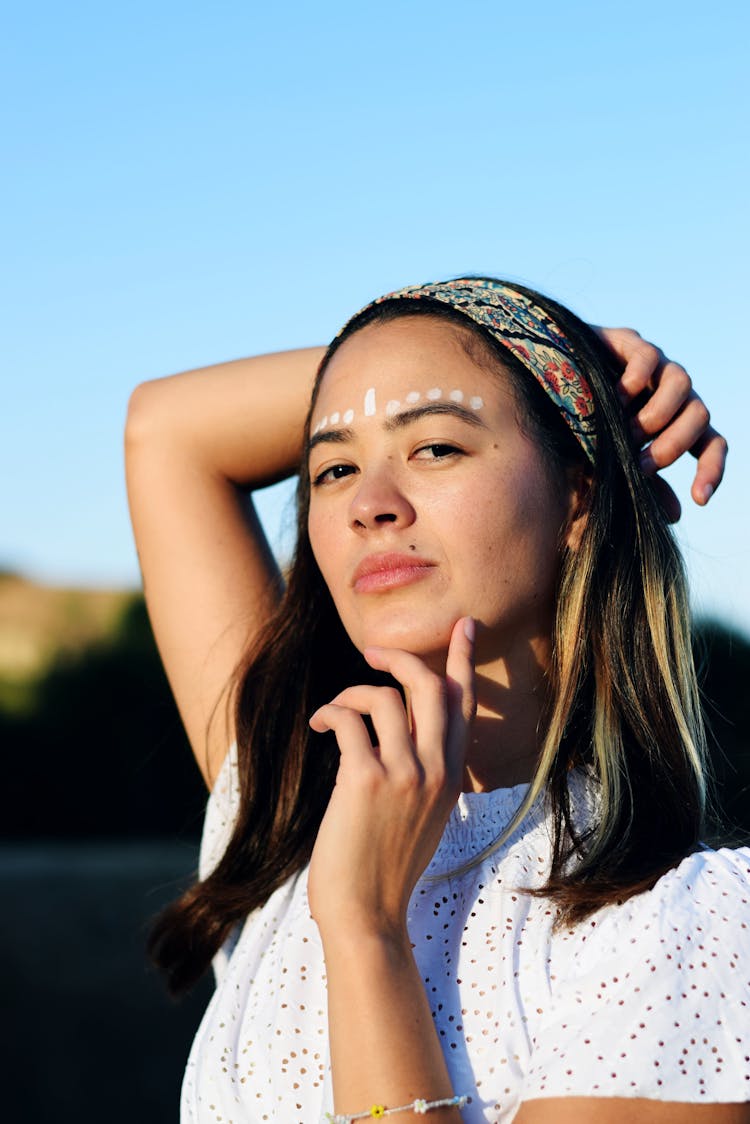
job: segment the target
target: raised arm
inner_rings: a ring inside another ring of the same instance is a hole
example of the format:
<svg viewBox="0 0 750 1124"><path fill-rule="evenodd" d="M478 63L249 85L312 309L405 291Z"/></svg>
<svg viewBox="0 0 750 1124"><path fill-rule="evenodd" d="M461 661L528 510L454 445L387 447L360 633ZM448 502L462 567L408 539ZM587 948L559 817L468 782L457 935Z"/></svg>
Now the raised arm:
<svg viewBox="0 0 750 1124"><path fill-rule="evenodd" d="M126 431L126 466L129 503L148 609L162 660L196 758L210 788L233 736L231 716L222 704L226 685L242 655L275 604L279 594L278 571L247 492L294 474L299 461L303 425L312 383L323 349L312 348L220 364L141 384L131 396Z"/></svg>

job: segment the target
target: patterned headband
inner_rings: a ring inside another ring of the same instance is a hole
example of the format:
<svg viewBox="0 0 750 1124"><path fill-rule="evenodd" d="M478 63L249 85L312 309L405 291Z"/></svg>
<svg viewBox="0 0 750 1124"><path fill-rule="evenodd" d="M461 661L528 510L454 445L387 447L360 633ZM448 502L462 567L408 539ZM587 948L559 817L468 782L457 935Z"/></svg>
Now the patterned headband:
<svg viewBox="0 0 750 1124"><path fill-rule="evenodd" d="M446 304L489 331L497 342L508 348L530 372L555 404L588 458L593 463L596 445L593 396L588 382L578 366L570 343L560 328L545 311L522 294L499 282L482 279L460 278L455 280L407 287L380 297L363 308L357 316L385 302L400 300L419 300L425 298Z"/></svg>

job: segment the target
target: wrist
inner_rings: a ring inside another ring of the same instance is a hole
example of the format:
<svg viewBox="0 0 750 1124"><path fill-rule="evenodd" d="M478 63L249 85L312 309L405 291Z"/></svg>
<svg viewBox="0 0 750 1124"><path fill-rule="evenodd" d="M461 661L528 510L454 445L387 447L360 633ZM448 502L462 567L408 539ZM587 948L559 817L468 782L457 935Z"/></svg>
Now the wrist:
<svg viewBox="0 0 750 1124"><path fill-rule="evenodd" d="M413 959L411 942L405 920L391 922L383 917L358 917L350 915L336 919L329 923L318 922L324 953L327 961L333 957L346 960L350 955L361 964L363 958L384 964L402 962L404 958Z"/></svg>

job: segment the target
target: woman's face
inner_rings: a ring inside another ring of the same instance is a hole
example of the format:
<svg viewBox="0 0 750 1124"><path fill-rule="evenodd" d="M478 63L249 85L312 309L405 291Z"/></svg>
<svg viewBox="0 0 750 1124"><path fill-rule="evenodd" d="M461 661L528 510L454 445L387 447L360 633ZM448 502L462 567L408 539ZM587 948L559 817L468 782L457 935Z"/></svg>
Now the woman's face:
<svg viewBox="0 0 750 1124"><path fill-rule="evenodd" d="M565 482L554 480L541 451L518 427L516 402L509 380L476 364L462 347L457 328L441 319L418 316L372 324L354 334L335 353L323 377L311 424L309 534L314 554L346 630L358 649L371 645L399 647L427 657L445 652L453 623L462 615L471 615L478 621L478 661L510 656L515 647L550 634L561 534L568 521L572 499Z"/></svg>

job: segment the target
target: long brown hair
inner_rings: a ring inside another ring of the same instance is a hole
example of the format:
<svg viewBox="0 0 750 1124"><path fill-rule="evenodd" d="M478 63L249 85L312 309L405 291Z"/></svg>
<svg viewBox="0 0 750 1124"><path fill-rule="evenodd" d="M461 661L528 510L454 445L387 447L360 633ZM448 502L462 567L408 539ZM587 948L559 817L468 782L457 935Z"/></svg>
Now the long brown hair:
<svg viewBox="0 0 750 1124"><path fill-rule="evenodd" d="M539 443L553 467L562 472L576 466L590 476L587 520L578 548L561 552L552 661L548 673L545 731L536 772L512 830L541 791L547 793L553 822L552 863L544 893L554 900L564 923L575 923L607 903L626 898L648 887L698 844L705 812L704 739L691 647L685 575L678 549L649 480L643 476L614 387L618 374L614 361L592 330L564 307L523 286L512 285L551 314L572 343L596 399L597 447L593 472L555 407L515 358L487 333L450 307L426 300L385 302L355 318L324 355L312 395L311 412L328 362L347 337L370 322L427 314L451 321L472 359L511 379L518 405L519 424ZM339 756L333 735L310 735L308 715L350 683L382 681L347 638L312 553L307 530L310 489L305 448L297 492L297 545L281 603L239 670L233 692L240 778L240 810L228 846L216 869L166 910L156 922L148 947L174 993L187 989L201 974L233 928L308 862L333 786ZM569 802L568 773L573 765L587 769L600 788L599 815L582 834L575 828Z"/></svg>

